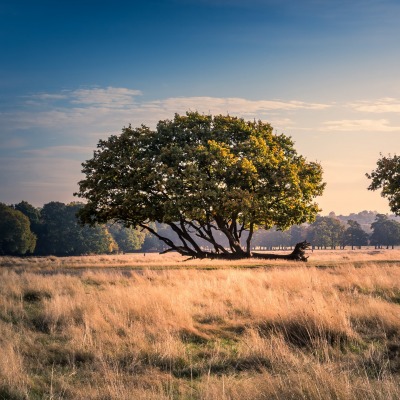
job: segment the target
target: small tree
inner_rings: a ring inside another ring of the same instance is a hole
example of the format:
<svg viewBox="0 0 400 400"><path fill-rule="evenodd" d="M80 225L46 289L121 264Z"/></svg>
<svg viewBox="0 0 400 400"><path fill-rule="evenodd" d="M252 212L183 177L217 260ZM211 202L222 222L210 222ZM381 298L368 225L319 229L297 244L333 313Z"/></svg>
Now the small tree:
<svg viewBox="0 0 400 400"><path fill-rule="evenodd" d="M147 233L141 231L141 230L130 227L125 227L123 224L117 223L107 225L107 228L110 233L118 246L118 250L124 252L132 252L140 249L144 242Z"/></svg>
<svg viewBox="0 0 400 400"><path fill-rule="evenodd" d="M23 213L4 204L0 203L0 254L9 255L24 255L28 253L32 253L34 251L36 243L36 236L31 232L29 219Z"/></svg>
<svg viewBox="0 0 400 400"><path fill-rule="evenodd" d="M381 196L389 199L389 205L391 209L396 215L400 215L400 156L394 155L392 158L390 155L387 157L381 155L381 157L377 162L377 168L369 174L367 172L366 176L371 179L371 183L368 189L374 191L382 188Z"/></svg>
<svg viewBox="0 0 400 400"><path fill-rule="evenodd" d="M345 228L343 224L335 217L318 216L315 222L310 226L308 235L308 239L316 246L325 248L329 246L333 249L343 244L343 235Z"/></svg>
<svg viewBox="0 0 400 400"><path fill-rule="evenodd" d="M42 228L39 235L37 253L41 255L54 255L63 256L87 254L92 253L97 254L113 252L117 248L116 244L105 225L98 225L82 227L79 222L76 216L78 212L84 205L77 203L66 204L59 202L51 202L44 205L41 211L41 222Z"/></svg>
<svg viewBox="0 0 400 400"><path fill-rule="evenodd" d="M295 225L291 227L289 231L290 233L290 245L293 246L297 243L305 240L307 236L308 227L305 223L304 225Z"/></svg>
<svg viewBox="0 0 400 400"><path fill-rule="evenodd" d="M322 168L318 163L308 162L295 151L292 140L287 136L274 134L271 125L261 122L248 122L236 117L202 115L192 111L184 116L176 115L173 120L160 121L155 132L144 126L137 128L124 128L122 134L100 141L92 159L83 163L83 171L87 178L79 183L78 197L87 199L87 203L80 212L81 221L90 224L112 220L120 221L130 226L142 228L152 233L165 243L169 249L193 257L250 257L251 241L255 230L261 227L268 229L274 226L280 229L313 220L318 211L318 205L312 200L322 194L324 186L322 182ZM162 236L151 227L150 222L167 223L179 238L178 243ZM199 244L198 239L205 241L214 249L210 252L204 251ZM223 246L217 239L219 232L228 241L228 247Z"/></svg>
<svg viewBox="0 0 400 400"><path fill-rule="evenodd" d="M40 210L36 208L32 205L26 201L22 201L19 203L14 205L14 209L19 211L21 212L28 217L31 224L31 228L35 225L39 224L40 222Z"/></svg>
<svg viewBox="0 0 400 400"><path fill-rule="evenodd" d="M360 246L367 245L369 236L361 227L361 225L356 221L352 220L348 220L348 226L344 233L343 238L343 245L351 245L352 249L354 249L354 246Z"/></svg>
<svg viewBox="0 0 400 400"><path fill-rule="evenodd" d="M371 243L377 247L381 247L383 245L387 247L392 246L392 248L396 245L400 244L400 223L394 220L390 220L387 215L381 214L377 214L375 222L370 225L373 230L371 237Z"/></svg>

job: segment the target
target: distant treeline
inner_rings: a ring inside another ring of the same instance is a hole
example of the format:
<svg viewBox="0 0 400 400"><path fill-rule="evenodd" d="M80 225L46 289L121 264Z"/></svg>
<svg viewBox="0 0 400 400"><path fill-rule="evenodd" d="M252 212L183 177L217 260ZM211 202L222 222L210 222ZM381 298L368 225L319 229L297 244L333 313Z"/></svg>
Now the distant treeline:
<svg viewBox="0 0 400 400"><path fill-rule="evenodd" d="M0 255L34 255L43 256L48 255L65 256L91 254L106 254L137 251L148 252L164 250L164 244L155 237L139 230L118 223L90 226L81 226L76 217L77 212L83 205L79 203L66 204L59 202L49 202L41 208L36 208L27 202L23 201L14 205L7 205L0 203ZM346 246L356 247L370 245L377 247L392 247L400 244L400 225L399 218L370 211L363 211L349 216L336 216L333 212L326 216L318 216L314 223L292 226L288 231L280 231L273 229L267 231L262 229L255 232L253 240L253 248L258 249L288 248L306 239L316 248L342 248ZM153 228L163 236L176 240L175 234L169 226L155 222ZM203 246L208 246L204 241Z"/></svg>
<svg viewBox="0 0 400 400"><path fill-rule="evenodd" d="M131 252L141 249L145 238L145 234L135 229L125 227L117 222L104 225L97 225L93 227L80 225L76 216L77 212L83 205L79 203L66 204L59 202L51 202L46 204L41 208L36 208L27 202L23 201L11 206L0 204L0 254L7 255L49 255L66 256L88 254L103 254L121 252Z"/></svg>

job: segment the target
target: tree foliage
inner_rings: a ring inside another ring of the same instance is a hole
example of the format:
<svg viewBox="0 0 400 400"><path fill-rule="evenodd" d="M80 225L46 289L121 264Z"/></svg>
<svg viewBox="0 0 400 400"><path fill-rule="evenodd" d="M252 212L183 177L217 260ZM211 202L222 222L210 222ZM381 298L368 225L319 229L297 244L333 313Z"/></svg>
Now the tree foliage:
<svg viewBox="0 0 400 400"><path fill-rule="evenodd" d="M126 227L122 224L118 223L115 223L107 225L107 229L112 236L116 243L119 251L124 252L131 252L139 250L142 246L146 237L146 233L137 229L130 227Z"/></svg>
<svg viewBox="0 0 400 400"><path fill-rule="evenodd" d="M333 217L325 216L317 216L316 221L311 225L306 239L312 242L313 246L322 247L327 247L336 248L336 246L343 246L343 235L345 230L345 226L341 223L339 219Z"/></svg>
<svg viewBox="0 0 400 400"><path fill-rule="evenodd" d="M31 232L29 219L23 213L4 204L0 203L0 254L9 255L23 255L31 253L34 251L36 243L36 236Z"/></svg>
<svg viewBox="0 0 400 400"><path fill-rule="evenodd" d="M127 225L146 229L165 242L169 249L177 251L184 255L200 257L206 256L197 239L207 242L214 250L207 256L232 255L240 257L249 256L252 237L255 230L261 227L268 229L274 226L282 229L314 219L319 209L313 198L323 193L322 167L317 162L309 162L295 151L293 141L288 136L274 134L271 126L260 121L249 122L237 117L201 115L195 111L182 116L176 114L173 120L160 121L154 131L145 126L124 128L121 135L101 140L93 157L82 165L86 178L80 182L78 196L87 199L87 203L79 213L82 222L92 224L111 220L121 221ZM174 242L156 232L149 224L154 221L168 224L180 239ZM220 232L228 241L228 248L220 244L216 238Z"/></svg>
<svg viewBox="0 0 400 400"><path fill-rule="evenodd" d="M13 208L21 212L28 217L32 228L32 225L35 225L40 223L40 210L36 208L32 205L26 201L22 201L19 203L14 205Z"/></svg>
<svg viewBox="0 0 400 400"><path fill-rule="evenodd" d="M400 244L400 223L394 220L388 218L388 216L383 214L377 214L375 222L370 225L373 230L371 237L371 244L377 246L381 246L383 245L388 247L398 245Z"/></svg>
<svg viewBox="0 0 400 400"><path fill-rule="evenodd" d="M109 253L113 251L117 248L115 242L105 226L98 225L91 227L82 227L79 223L76 215L83 205L78 203L65 204L60 202L51 202L44 205L41 211L41 220L42 228L39 235L37 253L41 255L55 255L62 256L86 254L95 253L93 254Z"/></svg>
<svg viewBox="0 0 400 400"><path fill-rule="evenodd" d="M65 204L61 202L49 202L41 208L36 208L26 201L22 201L9 207L0 203L2 219L1 218L0 254L21 254L31 253L35 255L56 255L60 256L90 254L103 254L112 253L117 251L130 252L140 249L146 236L145 232L118 224L82 226L77 218L78 211L83 207L83 203L75 203ZM29 231L35 235L30 236ZM25 251L24 246L29 246Z"/></svg>
<svg viewBox="0 0 400 400"><path fill-rule="evenodd" d="M368 189L374 191L382 188L381 196L389 199L389 204L390 208L396 215L400 215L400 156L394 155L392 158L390 155L387 157L381 155L381 157L377 162L377 168L369 174L367 172L366 176L371 179L371 183Z"/></svg>
<svg viewBox="0 0 400 400"><path fill-rule="evenodd" d="M343 238L343 245L351 245L353 249L355 246L362 246L368 244L369 235L362 228L360 224L356 221L352 220L348 220L348 226L344 233Z"/></svg>

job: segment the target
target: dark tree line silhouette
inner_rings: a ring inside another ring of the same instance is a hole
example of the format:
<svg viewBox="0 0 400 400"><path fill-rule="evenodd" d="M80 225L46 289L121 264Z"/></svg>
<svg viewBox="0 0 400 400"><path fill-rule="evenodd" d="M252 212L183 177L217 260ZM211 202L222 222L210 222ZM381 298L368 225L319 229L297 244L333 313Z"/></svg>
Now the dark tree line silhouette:
<svg viewBox="0 0 400 400"><path fill-rule="evenodd" d="M112 224L96 225L92 227L80 225L76 215L83 205L79 203L66 204L59 202L51 202L46 204L41 208L36 208L27 202L23 201L17 204L9 206L0 203L0 254L7 255L37 255L42 256L47 255L66 256L88 254L101 254L114 253L120 251L125 252L139 250L145 237L140 231L125 227L120 224Z"/></svg>

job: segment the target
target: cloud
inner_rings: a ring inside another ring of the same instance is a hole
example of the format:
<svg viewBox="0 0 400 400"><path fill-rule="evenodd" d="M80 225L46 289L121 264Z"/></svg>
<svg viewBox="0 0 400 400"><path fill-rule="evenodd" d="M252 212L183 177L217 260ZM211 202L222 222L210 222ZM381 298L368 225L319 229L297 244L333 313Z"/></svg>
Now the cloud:
<svg viewBox="0 0 400 400"><path fill-rule="evenodd" d="M364 132L362 131L375 132L393 132L400 131L400 127L390 126L390 122L385 119L374 120L368 119L362 119L352 120L346 119L344 120L328 121L322 124L324 126L323 130L333 131Z"/></svg>
<svg viewBox="0 0 400 400"><path fill-rule="evenodd" d="M60 93L60 94L43 93L39 93L31 96L30 97L34 99L43 100L58 100L67 98L68 96L65 94Z"/></svg>
<svg viewBox="0 0 400 400"><path fill-rule="evenodd" d="M84 137L88 138L94 136L101 137L120 130L124 126L130 125L137 126L144 124L154 128L158 121L163 119L172 118L175 113L183 114L188 110L196 111L207 114L230 114L249 119L260 119L271 122L276 129L284 129L291 125L287 114L301 110L323 110L331 106L327 104L294 100L287 101L266 99L260 100L252 100L234 97L227 98L217 97L173 97L147 101L143 101L139 96L143 93L139 90L113 87L101 88L95 87L57 93L41 93L33 95L29 100L34 102L25 101L23 108L0 114L0 122L3 127L3 132L11 134L17 130L42 130L43 134L55 136Z"/></svg>
<svg viewBox="0 0 400 400"><path fill-rule="evenodd" d="M164 100L159 100L148 103L163 109L188 109L200 111L209 111L213 113L229 113L251 115L268 111L285 110L285 111L302 109L321 110L331 106L319 103L310 103L298 101L262 100L249 100L241 98L229 98L207 97L185 97L180 98L168 98Z"/></svg>
<svg viewBox="0 0 400 400"><path fill-rule="evenodd" d="M124 107L135 104L135 97L142 95L142 91L125 88L105 87L107 88L92 87L94 88L82 88L74 90L64 90L60 93L39 93L28 96L27 105L40 105L39 100L44 104L51 104L59 100L66 100L67 103L98 107L103 107L103 106L115 108Z"/></svg>
<svg viewBox="0 0 400 400"><path fill-rule="evenodd" d="M95 106L105 106L114 108L117 107L123 107L135 104L134 97L142 95L142 91L123 88L106 87L106 88L79 89L70 93L70 97L72 98L71 103L76 104L85 104Z"/></svg>
<svg viewBox="0 0 400 400"><path fill-rule="evenodd" d="M174 97L150 101L138 102L135 97L141 96L142 92L138 90L123 88L108 87L104 88L79 89L72 91L64 91L60 94L44 93L33 95L32 98L45 101L50 100L68 100L70 108L78 105L87 109L91 107L107 109L120 109L125 110L129 108L133 110L144 109L148 112L152 111L156 112L160 110L172 111L172 115L177 110L196 110L200 112L227 113L255 114L261 112L277 110L297 110L301 109L318 110L329 108L331 105L319 103L311 103L293 100L288 101L278 100L250 100L242 98L198 97Z"/></svg>
<svg viewBox="0 0 400 400"><path fill-rule="evenodd" d="M400 113L400 100L393 98L382 98L373 102L371 101L361 101L357 102L349 103L349 106L357 111L363 112L376 113Z"/></svg>

